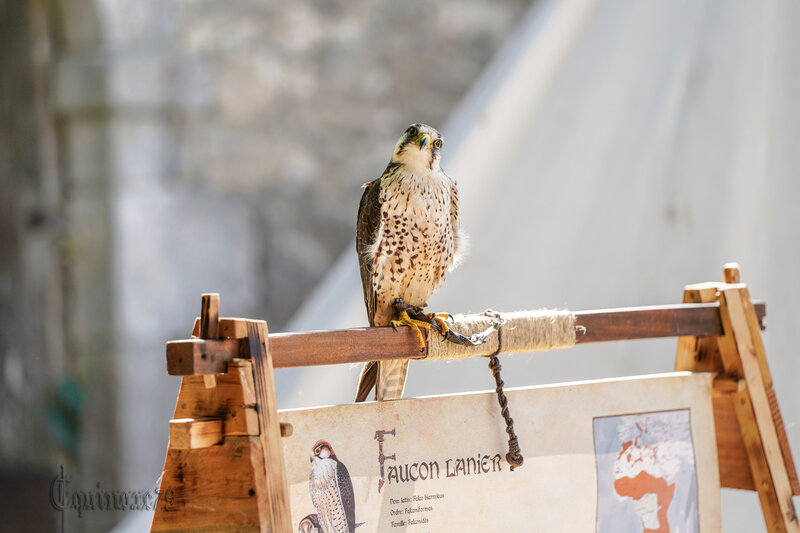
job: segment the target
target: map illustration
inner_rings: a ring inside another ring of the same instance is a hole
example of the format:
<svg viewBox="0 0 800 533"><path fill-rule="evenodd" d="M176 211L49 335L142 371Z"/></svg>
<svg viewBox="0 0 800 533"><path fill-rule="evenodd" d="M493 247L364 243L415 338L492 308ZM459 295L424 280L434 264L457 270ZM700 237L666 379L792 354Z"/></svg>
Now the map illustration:
<svg viewBox="0 0 800 533"><path fill-rule="evenodd" d="M594 418L593 426L598 485L597 533L696 533L698 529L698 511L695 457L690 426L689 409Z"/></svg>

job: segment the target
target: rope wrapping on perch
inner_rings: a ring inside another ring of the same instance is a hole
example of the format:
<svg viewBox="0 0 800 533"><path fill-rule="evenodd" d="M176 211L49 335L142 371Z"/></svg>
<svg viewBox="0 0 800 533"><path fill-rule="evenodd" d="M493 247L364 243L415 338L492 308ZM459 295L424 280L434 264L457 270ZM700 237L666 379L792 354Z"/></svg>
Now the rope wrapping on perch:
<svg viewBox="0 0 800 533"><path fill-rule="evenodd" d="M476 345L465 345L448 342L440 335L432 334L428 335L428 353L425 360L460 359L481 356L489 356L501 353L515 353L547 350L572 347L576 341L575 315L568 310L549 310L543 309L504 313L500 315L487 312L483 314L456 315L448 326L465 337L479 336L488 330L497 329L500 335L487 335L484 343Z"/></svg>
<svg viewBox="0 0 800 533"><path fill-rule="evenodd" d="M436 360L488 356L490 368L495 379L497 397L508 436L508 451L506 458L511 471L522 466L524 461L508 405L508 400L503 389L504 383L500 375L501 365L497 357L498 353L511 353L548 350L573 346L576 341L575 315L569 311L545 310L511 312L502 314L488 310L479 315L456 316L447 326L452 330L445 335L428 335L428 360Z"/></svg>

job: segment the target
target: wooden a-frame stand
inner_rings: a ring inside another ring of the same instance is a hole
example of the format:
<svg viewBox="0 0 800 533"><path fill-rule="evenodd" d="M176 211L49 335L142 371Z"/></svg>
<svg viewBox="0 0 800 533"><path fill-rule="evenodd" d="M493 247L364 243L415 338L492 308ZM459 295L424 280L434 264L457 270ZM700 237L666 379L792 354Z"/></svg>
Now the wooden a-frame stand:
<svg viewBox="0 0 800 533"><path fill-rule="evenodd" d="M291 433L291 427L279 424L272 368L360 362L372 360L421 357L413 333L407 329L375 328L268 335L266 322L234 318L219 318L219 295L203 295L201 317L196 320L191 339L167 343L167 366L169 374L183 376L174 414L152 532L293 532L290 517L287 480L280 438ZM577 337L578 343L679 336L675 370L714 373L713 405L721 487L758 491L768 532L800 533L792 495L800 495L800 488L761 339L764 304L753 304L746 286L740 283L738 265L726 265L723 283L706 283L686 286L682 305L575 312L577 324L587 329Z"/></svg>

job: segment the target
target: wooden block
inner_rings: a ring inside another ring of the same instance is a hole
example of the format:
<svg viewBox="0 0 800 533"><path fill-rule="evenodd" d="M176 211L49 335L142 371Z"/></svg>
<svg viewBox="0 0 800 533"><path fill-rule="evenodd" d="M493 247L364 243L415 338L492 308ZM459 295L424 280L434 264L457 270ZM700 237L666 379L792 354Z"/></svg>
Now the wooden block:
<svg viewBox="0 0 800 533"><path fill-rule="evenodd" d="M200 324L200 338L207 339L214 339L218 338L219 306L219 294L214 293L202 294Z"/></svg>
<svg viewBox="0 0 800 533"><path fill-rule="evenodd" d="M285 423L281 422L280 427L281 437L291 437L293 433L293 426L289 423Z"/></svg>
<svg viewBox="0 0 800 533"><path fill-rule="evenodd" d="M167 370L169 375L191 375L224 373L227 369L227 363L234 358L245 358L250 356L246 340L232 339L211 340L195 339L187 339L176 341L169 341L166 345Z"/></svg>
<svg viewBox="0 0 800 533"><path fill-rule="evenodd" d="M223 409L219 397L219 390L217 387L210 389L205 387L203 376L200 375L196 376L190 375L183 377L179 391L178 398L173 416L174 419L185 418L219 418L223 416Z"/></svg>
<svg viewBox="0 0 800 533"><path fill-rule="evenodd" d="M269 347L267 324L263 321L247 322L248 336L253 364L255 387L261 431L260 436L264 453L265 481L267 489L267 505L273 531L289 533L292 529L289 502L289 491L281 441L280 422L278 418L273 368Z"/></svg>
<svg viewBox="0 0 800 533"><path fill-rule="evenodd" d="M249 359L241 359L237 358L228 362L226 375L219 377L220 394L228 404L238 404L251 407L256 405L255 385L254 382L252 361Z"/></svg>
<svg viewBox="0 0 800 533"><path fill-rule="evenodd" d="M249 319L233 317L220 317L218 324L218 338L242 339L247 337L247 322ZM192 335L198 338L200 337L200 317L196 317Z"/></svg>
<svg viewBox="0 0 800 533"><path fill-rule="evenodd" d="M681 336L678 340L675 369L677 371L713 372L718 373L724 370L720 356L716 336ZM683 301L685 303L709 303L716 302L718 297L718 284L703 284L685 287Z"/></svg>
<svg viewBox="0 0 800 533"><path fill-rule="evenodd" d="M227 437L223 445L197 449L177 449L170 447L167 452L164 470L151 532L231 532L265 533L270 531L266 501L267 497L263 476L255 473L264 471L263 454L259 437ZM271 531L283 531L273 528Z"/></svg>
<svg viewBox="0 0 800 533"><path fill-rule="evenodd" d="M742 437L734 404L737 391L738 381L716 379L713 384L712 395L720 478L720 487L744 490L755 490L747 452Z"/></svg>
<svg viewBox="0 0 800 533"><path fill-rule="evenodd" d="M702 282L704 283L689 284L684 287L684 294L691 294L691 301L696 302L711 302L716 301L717 290L724 284L717 282Z"/></svg>
<svg viewBox="0 0 800 533"><path fill-rule="evenodd" d="M223 419L223 432L224 436L235 435L259 435L259 428L251 361L243 359L234 359L228 363L227 373L216 375L217 385L214 389L207 389L203 382L204 376L187 376L183 378L175 411L174 418L194 418L215 417Z"/></svg>
<svg viewBox="0 0 800 533"><path fill-rule="evenodd" d="M233 338L238 339L247 338L247 319L237 318L221 318L219 324L219 336L225 338Z"/></svg>
<svg viewBox="0 0 800 533"><path fill-rule="evenodd" d="M260 432L252 364L250 360L236 359L228 363L228 372L225 376L225 379L220 381L219 386L221 388L220 395L225 413L224 426L224 435L259 435Z"/></svg>
<svg viewBox="0 0 800 533"><path fill-rule="evenodd" d="M203 448L215 445L221 443L223 438L221 419L200 419L184 418L184 419L172 419L169 424L170 447L175 448Z"/></svg>
<svg viewBox="0 0 800 533"><path fill-rule="evenodd" d="M740 268L738 263L733 262L727 263L723 266L723 278L725 283L730 284L735 284L741 282Z"/></svg>
<svg viewBox="0 0 800 533"><path fill-rule="evenodd" d="M225 436L234 435L252 435L256 436L260 434L258 413L256 407L243 407L239 408L233 408L228 411L224 420L223 429Z"/></svg>
<svg viewBox="0 0 800 533"><path fill-rule="evenodd" d="M708 372L724 374L724 369L721 358L717 340L715 337L680 337L678 343L678 354L676 357L675 371L681 371Z"/></svg>

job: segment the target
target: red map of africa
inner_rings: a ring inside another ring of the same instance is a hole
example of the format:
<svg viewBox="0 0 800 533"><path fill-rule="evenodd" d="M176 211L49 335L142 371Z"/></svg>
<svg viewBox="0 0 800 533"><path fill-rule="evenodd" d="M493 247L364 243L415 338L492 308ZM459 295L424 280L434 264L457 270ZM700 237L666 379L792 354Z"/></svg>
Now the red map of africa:
<svg viewBox="0 0 800 533"><path fill-rule="evenodd" d="M670 533L667 512L674 495L675 484L668 484L662 477L654 477L643 469L633 478L627 477L617 478L614 483L615 490L621 496L626 496L638 501L646 494L656 494L658 505L657 517L658 516L659 529L643 529L644 533ZM622 449L617 459L621 459L628 449L633 445L633 440L623 443ZM632 461L632 457L628 453L626 461ZM633 460L640 461L641 457Z"/></svg>

